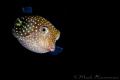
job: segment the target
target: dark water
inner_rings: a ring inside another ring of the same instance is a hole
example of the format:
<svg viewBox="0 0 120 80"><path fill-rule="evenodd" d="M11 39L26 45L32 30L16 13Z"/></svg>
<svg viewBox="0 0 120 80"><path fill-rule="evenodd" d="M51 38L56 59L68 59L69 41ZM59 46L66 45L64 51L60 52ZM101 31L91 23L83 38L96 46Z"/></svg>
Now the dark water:
<svg viewBox="0 0 120 80"><path fill-rule="evenodd" d="M54 80L52 79L59 80L75 80L77 74L77 80L78 78L83 79L79 77L83 75L86 76L91 76L92 74L92 78L97 75L103 76L106 77L118 77L119 75L118 69L119 69L119 59L118 55L120 52L119 48L120 44L119 33L120 35L119 28L120 24L119 23L119 19L117 10L110 7L104 7L99 5L99 6L95 5L95 7L87 4L75 6L66 5L66 4L61 7L56 6L54 3L54 7L49 6L51 5L39 4L39 2L35 2L30 0L29 2L22 2L23 0L20 3L16 2L16 4L10 4L15 6L13 7L8 5L7 9L11 10L8 15L6 15L7 19L9 20L6 25L7 26L6 31L7 32L5 36L6 50L4 51L5 55L5 57L3 61L6 67L4 73L5 71L5 75L9 77L9 79L16 79L15 76L22 79L26 79L30 78L30 80ZM24 13L22 13L22 7L24 7L25 6L31 6L32 8L32 14L37 15L39 15L45 18L51 22L57 29L61 31L61 36L59 40L57 41L56 45L61 47L64 49L63 50L60 54L56 55L46 54L40 54L34 53L24 48L16 39L12 34L11 32L14 22L15 19L23 15L29 15Z"/></svg>

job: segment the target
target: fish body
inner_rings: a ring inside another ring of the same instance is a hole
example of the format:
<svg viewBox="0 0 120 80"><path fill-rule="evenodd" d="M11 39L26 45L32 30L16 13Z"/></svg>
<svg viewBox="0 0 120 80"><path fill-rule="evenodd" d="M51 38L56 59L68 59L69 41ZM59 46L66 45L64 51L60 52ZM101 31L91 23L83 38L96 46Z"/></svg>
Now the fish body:
<svg viewBox="0 0 120 80"><path fill-rule="evenodd" d="M14 27L12 30L13 35L14 35L23 46L29 50L37 53L45 53L50 51L54 51L55 49L55 44L57 39L59 39L60 35L60 31L55 28L54 25L52 25L49 21L44 18L40 16L25 16L23 17L17 18L15 22Z"/></svg>

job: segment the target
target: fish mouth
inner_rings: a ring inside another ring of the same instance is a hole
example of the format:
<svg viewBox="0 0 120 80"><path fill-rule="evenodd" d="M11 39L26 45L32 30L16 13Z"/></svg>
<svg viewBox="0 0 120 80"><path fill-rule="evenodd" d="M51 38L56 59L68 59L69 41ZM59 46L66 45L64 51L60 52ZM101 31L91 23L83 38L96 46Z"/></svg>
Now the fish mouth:
<svg viewBox="0 0 120 80"><path fill-rule="evenodd" d="M55 45L50 45L47 50L52 51L56 50L55 49Z"/></svg>
<svg viewBox="0 0 120 80"><path fill-rule="evenodd" d="M54 48L48 48L49 51L54 51L56 49Z"/></svg>

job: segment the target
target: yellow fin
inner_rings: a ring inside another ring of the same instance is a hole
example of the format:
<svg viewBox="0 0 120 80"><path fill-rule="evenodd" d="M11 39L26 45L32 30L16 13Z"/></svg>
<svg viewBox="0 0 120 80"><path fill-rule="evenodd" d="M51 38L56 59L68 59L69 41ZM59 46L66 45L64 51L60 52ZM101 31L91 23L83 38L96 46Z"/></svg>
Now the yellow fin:
<svg viewBox="0 0 120 80"><path fill-rule="evenodd" d="M17 26L21 26L22 24L22 22L18 17L15 22L16 27Z"/></svg>

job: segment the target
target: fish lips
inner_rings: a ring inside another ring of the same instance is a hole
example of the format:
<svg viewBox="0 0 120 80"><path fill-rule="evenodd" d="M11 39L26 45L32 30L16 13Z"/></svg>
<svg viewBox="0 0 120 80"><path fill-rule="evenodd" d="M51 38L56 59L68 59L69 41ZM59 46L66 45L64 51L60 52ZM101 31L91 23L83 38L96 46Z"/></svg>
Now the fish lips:
<svg viewBox="0 0 120 80"><path fill-rule="evenodd" d="M47 50L52 51L56 50L55 49L55 44L51 44L48 48Z"/></svg>

